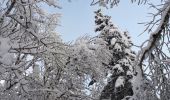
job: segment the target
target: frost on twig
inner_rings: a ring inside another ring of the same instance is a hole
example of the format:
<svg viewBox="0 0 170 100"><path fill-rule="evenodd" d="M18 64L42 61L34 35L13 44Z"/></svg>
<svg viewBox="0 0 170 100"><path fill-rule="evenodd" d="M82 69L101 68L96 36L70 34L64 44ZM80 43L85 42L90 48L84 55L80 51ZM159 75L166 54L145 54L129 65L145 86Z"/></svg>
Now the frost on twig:
<svg viewBox="0 0 170 100"><path fill-rule="evenodd" d="M169 1L168 1L164 3L162 8L159 9L165 9L163 10L158 10L160 17L160 19L158 19L159 23L158 25L154 24L156 28L150 35L150 36L145 47L141 47L141 49L137 56L135 65L137 76L136 74L136 78L134 78L134 85L140 81L140 84L136 85L137 86L136 89L134 87L135 94L138 99L142 99L140 98L145 97L151 98L148 100L154 100L156 99L165 100L170 97L166 94L169 94L170 92L168 91L164 91L165 87L169 88L169 82L166 80L169 79L169 70L167 61L168 61L170 55L168 54L169 52L169 45L168 47L169 39L169 22L170 14L169 16L170 10L170 6ZM143 64L146 64L146 66L143 66ZM148 96L148 95L152 95L153 96ZM144 93L144 94L141 93L145 92Z"/></svg>
<svg viewBox="0 0 170 100"><path fill-rule="evenodd" d="M112 9L114 6L117 6L120 3L121 0L92 0L92 2L91 2L91 6L96 5L96 4L99 4L99 6L105 7L108 8L109 5ZM148 0L129 0L131 2L134 3L134 2L137 2L139 6L139 4L146 4ZM122 1L124 1L122 0Z"/></svg>

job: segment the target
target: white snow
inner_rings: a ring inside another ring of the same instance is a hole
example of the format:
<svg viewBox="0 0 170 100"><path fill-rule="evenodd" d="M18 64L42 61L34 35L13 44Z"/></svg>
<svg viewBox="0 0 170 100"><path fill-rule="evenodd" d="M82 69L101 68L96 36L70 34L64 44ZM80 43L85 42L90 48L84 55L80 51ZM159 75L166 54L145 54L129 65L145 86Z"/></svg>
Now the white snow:
<svg viewBox="0 0 170 100"><path fill-rule="evenodd" d="M116 38L112 38L111 41L111 45L115 45L115 44L117 40Z"/></svg>
<svg viewBox="0 0 170 100"><path fill-rule="evenodd" d="M143 83L142 79L143 81L142 74L140 67L141 66L136 66L135 69L136 67L137 76L133 76L133 79L131 81L133 88L132 87L134 94L138 94L141 88L140 87ZM136 98L136 95L133 95L133 98ZM132 100L131 98L130 100Z"/></svg>
<svg viewBox="0 0 170 100"><path fill-rule="evenodd" d="M114 47L114 49L120 52L122 51L121 47L117 42Z"/></svg>
<svg viewBox="0 0 170 100"><path fill-rule="evenodd" d="M5 80L0 80L0 86L4 86Z"/></svg>
<svg viewBox="0 0 170 100"><path fill-rule="evenodd" d="M131 50L129 49L125 49L124 52L130 54L131 52Z"/></svg>
<svg viewBox="0 0 170 100"><path fill-rule="evenodd" d="M112 68L116 69L116 67L119 71L120 72L124 72L123 68L119 65L121 64L117 64Z"/></svg>
<svg viewBox="0 0 170 100"><path fill-rule="evenodd" d="M117 29L112 28L110 29L109 30L110 33L115 33L113 32L117 31Z"/></svg>
<svg viewBox="0 0 170 100"><path fill-rule="evenodd" d="M132 72L128 70L126 73L128 75L133 75L133 73Z"/></svg>
<svg viewBox="0 0 170 100"><path fill-rule="evenodd" d="M124 58L120 60L119 63L123 65L128 66L129 65L129 61L126 59Z"/></svg>
<svg viewBox="0 0 170 100"><path fill-rule="evenodd" d="M117 80L116 79L115 87L117 87L124 86L124 82L125 80L123 76L119 76Z"/></svg>

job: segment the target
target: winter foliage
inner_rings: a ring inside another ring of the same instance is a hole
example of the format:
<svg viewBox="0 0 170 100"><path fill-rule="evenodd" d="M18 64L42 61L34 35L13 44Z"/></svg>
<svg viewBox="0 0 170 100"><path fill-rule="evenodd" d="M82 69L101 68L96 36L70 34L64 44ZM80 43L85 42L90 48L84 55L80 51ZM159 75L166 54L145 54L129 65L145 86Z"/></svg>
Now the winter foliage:
<svg viewBox="0 0 170 100"><path fill-rule="evenodd" d="M56 24L58 20L58 14L46 14L42 13L42 9L37 5L44 1L26 0L2 0L0 4L1 8L0 19L1 19L0 26L0 38L1 43L0 47L1 51L0 58L0 78L3 82L0 91L0 99L3 100L29 100L27 99L38 100L36 99L44 100L57 98L60 90L56 89L59 80L59 76L64 68L63 65L65 59L64 58L65 53L64 49L64 45L61 41L59 37L54 30L55 30ZM56 81L50 81L54 79Z"/></svg>
<svg viewBox="0 0 170 100"><path fill-rule="evenodd" d="M169 66L170 60L169 49L170 25L169 21L170 13L170 0L161 0L159 5L154 5L147 0L129 0L133 3L136 2L139 4L149 4L151 8L156 9L157 13L152 13L153 20L143 24L147 27L143 32L147 32L151 35L145 42L138 46L140 50L136 54L132 49L133 44L131 40L130 35L127 31L122 31L115 25L111 21L111 17L107 15L103 15L100 9L95 12L95 20L94 18L96 36L94 37L86 36L78 38L74 43L64 43L56 31L60 15L61 14L47 12L39 5L45 5L60 8L59 0L1 0L0 3L0 100L170 100L170 72ZM124 0L92 0L91 5L97 5L108 8L111 8L119 3Z"/></svg>

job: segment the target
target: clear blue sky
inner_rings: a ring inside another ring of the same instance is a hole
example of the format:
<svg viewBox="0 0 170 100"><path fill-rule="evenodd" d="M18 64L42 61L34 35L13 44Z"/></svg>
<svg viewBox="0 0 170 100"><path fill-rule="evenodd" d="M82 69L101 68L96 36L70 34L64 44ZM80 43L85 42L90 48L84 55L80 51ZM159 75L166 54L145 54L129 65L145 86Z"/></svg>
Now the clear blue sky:
<svg viewBox="0 0 170 100"><path fill-rule="evenodd" d="M77 38L86 34L93 36L97 35L94 31L95 26L94 23L94 14L93 12L100 8L98 5L92 6L90 6L90 4L92 0L72 0L72 2L68 2L67 0L62 0L58 2L62 8L63 9L55 9L50 7L50 8L47 9L51 12L58 12L63 16L60 18L60 22L61 26L58 27L57 30L61 35L62 39L67 42L67 41L71 41L76 39ZM136 23L148 21L151 18L149 18L147 13L150 12L154 11L150 9L149 8L149 7L145 5L137 5L137 3L132 4L130 1L131 0L121 0L120 4L117 6L113 8L108 9L102 8L102 9L105 15L106 14L112 16L112 20L115 25L116 25L122 30L127 31L125 30L129 31L130 34L132 38L132 40L135 44L140 45L142 41L146 40L148 38L148 34L146 33L142 34L144 35L138 36L138 35L143 32L144 28L145 28L144 25L140 25ZM159 0L150 0L156 2L161 1Z"/></svg>

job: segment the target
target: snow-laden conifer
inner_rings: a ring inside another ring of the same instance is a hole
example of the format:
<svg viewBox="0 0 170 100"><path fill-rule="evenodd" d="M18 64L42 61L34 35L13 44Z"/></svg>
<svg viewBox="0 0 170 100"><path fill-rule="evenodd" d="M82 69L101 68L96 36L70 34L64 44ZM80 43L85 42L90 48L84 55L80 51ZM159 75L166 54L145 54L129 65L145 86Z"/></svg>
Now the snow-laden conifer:
<svg viewBox="0 0 170 100"><path fill-rule="evenodd" d="M109 80L103 90L100 97L101 100L103 99L107 99L111 98L111 100L120 100L124 98L126 98L126 96L132 96L133 94L132 86L131 84L131 80L133 77L133 63L135 59L135 54L131 49L132 43L129 36L128 32L125 31L125 32L120 31L114 24L113 25L110 19L112 18L110 16L104 15L101 12L101 10L99 10L95 12L95 21L96 27L95 31L98 32L99 32L99 34L98 38L102 38L108 44L106 44L108 48L112 55L112 59L110 61L109 66L111 71L110 73L111 75Z"/></svg>

